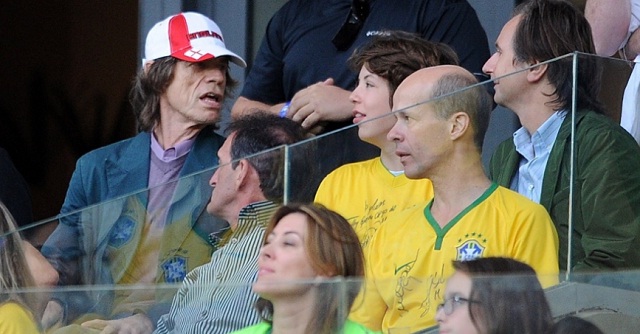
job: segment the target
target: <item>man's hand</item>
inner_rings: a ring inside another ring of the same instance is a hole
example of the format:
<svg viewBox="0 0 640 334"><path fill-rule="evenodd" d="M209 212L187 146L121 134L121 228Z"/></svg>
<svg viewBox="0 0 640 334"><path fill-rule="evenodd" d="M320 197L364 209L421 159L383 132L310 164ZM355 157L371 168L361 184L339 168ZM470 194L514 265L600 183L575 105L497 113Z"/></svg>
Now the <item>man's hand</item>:
<svg viewBox="0 0 640 334"><path fill-rule="evenodd" d="M334 85L334 80L330 78L324 81L314 84L296 93L291 102L287 116L297 122L307 129L312 129L326 121L343 121L351 118L353 106L349 99L350 92Z"/></svg>
<svg viewBox="0 0 640 334"><path fill-rule="evenodd" d="M112 320L92 320L82 323L82 327L101 330L100 334L148 334L153 333L154 325L148 317L141 313L125 318Z"/></svg>

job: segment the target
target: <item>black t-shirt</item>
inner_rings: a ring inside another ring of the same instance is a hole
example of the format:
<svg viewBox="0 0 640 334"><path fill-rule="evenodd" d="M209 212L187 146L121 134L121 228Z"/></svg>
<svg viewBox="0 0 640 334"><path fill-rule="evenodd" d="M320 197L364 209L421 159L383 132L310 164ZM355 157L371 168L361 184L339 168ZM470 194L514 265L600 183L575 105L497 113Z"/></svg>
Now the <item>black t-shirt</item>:
<svg viewBox="0 0 640 334"><path fill-rule="evenodd" d="M290 0L271 18L258 53L249 73L241 95L249 99L271 104L275 104L288 101L300 90L332 76L338 86L352 91L358 74L348 69L347 60L358 46L364 44L378 32L385 30L401 30L418 33L427 40L446 43L452 47L458 55L462 66L474 73L481 72L482 67L490 55L486 34L479 21L474 9L465 0L370 0L370 13L351 48L339 52L332 43L332 39L346 18L351 5L351 0Z"/></svg>

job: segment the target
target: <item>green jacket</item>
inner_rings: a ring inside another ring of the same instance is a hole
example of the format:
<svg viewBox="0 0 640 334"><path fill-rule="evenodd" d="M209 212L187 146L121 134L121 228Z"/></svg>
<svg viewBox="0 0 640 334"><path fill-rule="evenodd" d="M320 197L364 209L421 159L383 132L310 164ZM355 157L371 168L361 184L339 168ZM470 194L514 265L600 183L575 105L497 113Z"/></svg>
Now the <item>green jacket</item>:
<svg viewBox="0 0 640 334"><path fill-rule="evenodd" d="M576 147L574 177L575 183L573 197L573 225L571 266L574 270L591 271L596 270L640 267L640 147L626 131L605 116L588 111L576 113ZM570 168L571 152L571 115L568 115L561 126L544 173L540 203L548 210L557 228L560 242L559 264L562 270L566 270L568 253ZM499 145L491 160L489 174L491 179L508 188L519 165L520 157L511 138Z"/></svg>
<svg viewBox="0 0 640 334"><path fill-rule="evenodd" d="M271 334L271 324L266 322L262 322L258 324L233 332L232 334ZM353 321L347 320L344 325L343 329L342 334L374 334L381 333L374 331L370 330L363 326Z"/></svg>

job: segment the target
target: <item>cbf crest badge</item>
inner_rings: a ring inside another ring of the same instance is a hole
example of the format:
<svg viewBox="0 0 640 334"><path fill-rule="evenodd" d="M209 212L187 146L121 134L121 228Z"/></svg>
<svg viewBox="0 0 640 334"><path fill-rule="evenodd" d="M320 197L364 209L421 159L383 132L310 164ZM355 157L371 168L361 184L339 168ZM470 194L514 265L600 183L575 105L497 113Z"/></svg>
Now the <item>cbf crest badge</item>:
<svg viewBox="0 0 640 334"><path fill-rule="evenodd" d="M130 241L134 233L135 223L130 217L124 216L119 219L114 225L110 234L108 242L109 245L116 248L119 248Z"/></svg>
<svg viewBox="0 0 640 334"><path fill-rule="evenodd" d="M478 240L474 239L469 239L460 245L461 246L456 247L457 253L456 260L461 261L467 261L482 257L484 252L485 248Z"/></svg>
<svg viewBox="0 0 640 334"><path fill-rule="evenodd" d="M163 270L165 278L165 282L170 283L178 283L182 282L187 272L187 260L183 257L177 256L172 258L165 261L162 265Z"/></svg>

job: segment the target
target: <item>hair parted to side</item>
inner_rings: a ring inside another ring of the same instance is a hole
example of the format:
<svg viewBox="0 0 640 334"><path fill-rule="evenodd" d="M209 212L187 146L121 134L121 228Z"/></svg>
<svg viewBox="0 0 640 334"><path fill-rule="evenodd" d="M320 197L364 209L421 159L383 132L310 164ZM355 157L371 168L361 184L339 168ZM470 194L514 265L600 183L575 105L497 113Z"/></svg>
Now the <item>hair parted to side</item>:
<svg viewBox="0 0 640 334"><path fill-rule="evenodd" d="M471 277L472 281L472 288L469 298L478 302L469 305L470 318L477 329L482 333L519 333L528 334L545 333L553 323L551 311L545 295L533 268L526 264L510 258L496 257L488 257L467 261L453 261L454 269Z"/></svg>
<svg viewBox="0 0 640 334"><path fill-rule="evenodd" d="M443 43L431 42L416 34L402 31L388 31L371 39L368 43L355 50L348 61L351 68L354 72L359 72L362 67L388 81L390 93L390 107L392 107L392 98L396 89L405 78L414 72L422 68L440 65L458 65L459 61L456 53L451 47Z"/></svg>
<svg viewBox="0 0 640 334"><path fill-rule="evenodd" d="M160 99L172 81L174 76L174 71L177 64L183 61L173 57L169 56L154 60L147 70L143 67L139 70L133 82L129 97L132 108L137 121L137 125L138 131L151 131L160 119ZM226 74L225 98L232 96L237 83L230 75L228 70Z"/></svg>
<svg viewBox="0 0 640 334"><path fill-rule="evenodd" d="M38 302L37 297L33 294L20 294L15 292L17 290L35 286L34 280L27 263L20 235L16 230L16 222L4 203L0 202L0 286L1 290L0 295L0 303L12 301L22 304L32 311L38 310Z"/></svg>
<svg viewBox="0 0 640 334"><path fill-rule="evenodd" d="M522 16L514 34L513 47L515 56L514 63L532 65L538 62L543 62L575 52L595 54L595 50L590 25L581 11L568 1L562 0L530 0L524 2L515 8L513 16ZM582 109L589 109L599 113L604 113L602 103L598 100L601 84L601 70L596 57L579 56L577 87L577 108ZM548 63L547 78L555 89L551 96L557 96L551 103L558 109L570 109L572 98L573 56Z"/></svg>
<svg viewBox="0 0 640 334"><path fill-rule="evenodd" d="M427 103L431 103L437 114L442 119L447 119L455 113L460 111L468 113L474 133L474 142L479 151L481 152L486 131L488 127L490 116L493 106L491 97L483 85L479 85L477 79L470 74L466 75L459 73L450 73L442 76L437 82L431 93L431 97L434 100Z"/></svg>
<svg viewBox="0 0 640 334"><path fill-rule="evenodd" d="M308 138L309 134L300 124L287 118L281 118L265 111L255 110L249 114L235 120L225 129L229 133L235 133L231 148L232 168L236 168L240 159L246 159L257 172L260 182L260 186L266 198L276 202L282 202L284 193L284 169L287 162L292 170L301 171L308 171L309 175L293 175L287 181L290 189L295 191L293 198L302 197L308 197L307 192L311 191L306 185L306 177L313 175L314 166L307 150L300 148L285 158L284 148L276 148L286 145L290 145Z"/></svg>
<svg viewBox="0 0 640 334"><path fill-rule="evenodd" d="M308 234L304 241L306 252L311 261L311 265L317 273L329 277L360 278L364 276L364 257L360 243L356 233L346 219L337 213L319 204L299 204L295 203L282 206L275 212L266 228L263 244L266 242L267 238L283 217L295 213L300 213L306 216ZM320 298L316 298L315 316L307 326L307 333L338 333L346 320L352 305L360 290L361 284L358 279L351 282L323 284ZM264 320L270 321L273 314L273 306L270 301L261 298L256 302L256 307ZM346 284L346 289L339 285Z"/></svg>

